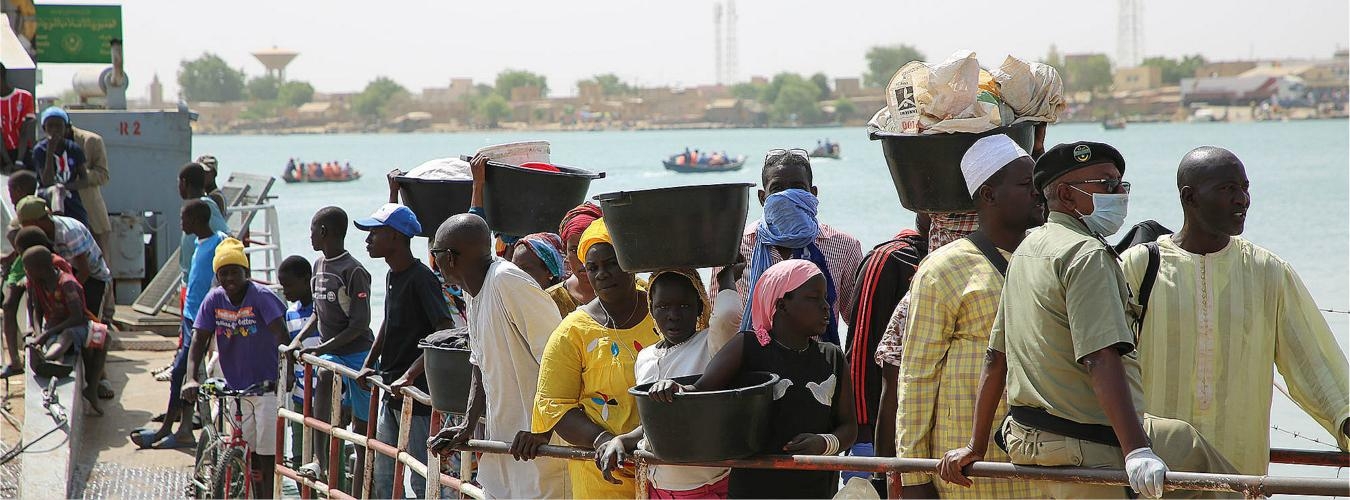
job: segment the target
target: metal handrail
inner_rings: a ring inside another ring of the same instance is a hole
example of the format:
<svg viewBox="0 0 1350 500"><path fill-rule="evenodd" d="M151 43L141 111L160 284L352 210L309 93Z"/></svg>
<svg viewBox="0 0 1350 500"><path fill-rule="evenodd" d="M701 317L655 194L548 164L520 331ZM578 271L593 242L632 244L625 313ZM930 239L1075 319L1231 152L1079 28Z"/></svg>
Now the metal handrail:
<svg viewBox="0 0 1350 500"><path fill-rule="evenodd" d="M394 484L401 485L406 468L425 477L438 477L440 481L428 481L426 498L438 498L441 486L450 488L463 497L482 499L485 493L475 485L442 473L442 454L428 452L428 463L422 463L408 453L407 432L401 432L400 444L383 443L374 438L380 391L395 393L394 389L376 375L366 379L373 388L370 401L372 417L365 436L336 427L311 415L310 391L315 366L333 371L334 399L332 420L336 419L342 377L356 379L358 371L307 353L298 360L305 366L304 381L305 400L303 413L296 413L281 405L278 417L278 433L282 431L287 420L330 436L330 464L337 464L338 442L346 442L366 449L366 473L360 486L361 498L369 498L374 456L372 451L395 459ZM899 473L934 472L939 459L798 455L766 455L734 460L691 463L676 463L661 460L648 452L638 451L627 461L631 466L664 465L873 472L885 473L893 477ZM1325 496L1350 496L1350 483L1342 479L1167 472L1167 490L1236 492L1251 497L1278 494ZM999 462L975 462L965 470L972 477L1057 481L1112 486L1128 486L1128 478L1123 470L1068 467L1023 466ZM1350 453L1272 448L1271 461L1277 463L1339 467L1350 467ZM336 488L337 467L330 466L328 481L322 482L298 475L278 458L276 468L279 476L274 487L279 495L281 477L291 478L301 485L302 498L308 498L309 491L319 491L331 498L354 498ZM538 451L541 456L572 460L595 461L595 450L566 446L543 445ZM497 441L471 440L454 450L458 452L509 454L511 444ZM396 394L427 406L432 406L431 396L414 387L402 387ZM400 429L410 428L413 405L404 404L400 418ZM434 409L431 425L433 431L440 427L446 414ZM277 458L282 456L283 439L277 439ZM302 441L307 442L310 435L302 432ZM304 445L304 454L310 454L310 446Z"/></svg>
<svg viewBox="0 0 1350 500"><path fill-rule="evenodd" d="M436 481L427 480L426 498L439 498L441 487L447 487L459 493L461 498L484 499L485 495L481 488L443 473L440 455L428 454L428 463L422 463L406 451L413 443L408 443L408 432L400 432L400 442L395 444L380 442L375 436L381 391L391 393L427 406L432 406L430 395L414 387L402 387L398 392L376 375L365 379L373 388L369 402L371 419L367 424L365 436L338 427L312 416L312 391L315 366L334 372L333 383L334 402L331 406L330 421L336 421L340 408L339 399L343 377L357 379L358 372L347 367L306 353L299 360L304 367L304 405L301 413L292 412L285 404L278 404L277 435L283 435L286 422L295 422L329 436L329 467L327 481L319 481L303 476L280 460L284 453L284 439L277 440L275 469L278 476L273 486L276 497L280 498L281 478L291 478L300 486L302 498L309 498L311 492L317 491L330 498L355 498L337 488L340 450L341 441L367 449L365 464L357 464L365 470L360 488L360 498L370 498L373 475L374 453L378 453L394 459L393 484L400 489L407 468L426 478L435 477ZM400 417L400 429L410 429L413 405L404 403ZM300 436L304 456L310 456L312 449L309 433L303 431ZM434 410L430 430L440 429L445 415ZM291 396L279 391L278 397L285 401ZM289 347L283 346L279 349L285 355L289 355Z"/></svg>
<svg viewBox="0 0 1350 500"><path fill-rule="evenodd" d="M940 460L929 459L803 455L781 456L757 456L744 459L685 463L663 461L648 452L638 451L628 463L634 466L647 465L668 465L748 468L877 472L892 473L934 472ZM1216 474L1172 471L1166 474L1166 490L1237 492L1251 497L1278 494L1325 496L1350 496L1350 483L1342 479ZM1058 481L1113 486L1130 486L1124 470L1071 467L1051 467L1025 466L999 462L975 462L966 469L967 475L973 477ZM595 460L595 451L588 449L562 446L544 445L539 448L539 455L570 460ZM510 453L510 444L496 441L471 440L457 449L483 453Z"/></svg>

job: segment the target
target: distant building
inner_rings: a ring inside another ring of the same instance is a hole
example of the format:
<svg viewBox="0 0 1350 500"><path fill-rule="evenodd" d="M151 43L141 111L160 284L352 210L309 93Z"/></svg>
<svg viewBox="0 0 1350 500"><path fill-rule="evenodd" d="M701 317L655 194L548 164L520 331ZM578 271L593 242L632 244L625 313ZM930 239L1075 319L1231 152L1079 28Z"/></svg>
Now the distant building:
<svg viewBox="0 0 1350 500"><path fill-rule="evenodd" d="M447 104L456 102L472 91L473 86L473 82L471 78L452 78L449 87L442 88L434 87L422 89L422 101L429 104Z"/></svg>
<svg viewBox="0 0 1350 500"><path fill-rule="evenodd" d="M768 78L763 76L752 76L750 80L750 84L761 85L768 84L769 82Z"/></svg>
<svg viewBox="0 0 1350 500"><path fill-rule="evenodd" d="M511 90L510 102L523 102L536 101L542 99L542 91L538 86L530 85L522 85Z"/></svg>
<svg viewBox="0 0 1350 500"><path fill-rule="evenodd" d="M1154 89L1161 86L1161 69L1154 66L1138 66L1140 67L1123 68L1117 69L1113 76L1113 90L1118 91L1134 91Z"/></svg>
<svg viewBox="0 0 1350 500"><path fill-rule="evenodd" d="M863 95L860 78L837 78L834 80L835 86L835 92L836 96L845 98Z"/></svg>
<svg viewBox="0 0 1350 500"><path fill-rule="evenodd" d="M1180 92L1183 105L1202 103L1228 105L1249 105L1268 100L1280 90L1280 78L1265 76L1201 78L1181 79Z"/></svg>
<svg viewBox="0 0 1350 500"><path fill-rule="evenodd" d="M1256 67L1257 63L1253 61L1231 61L1229 62L1217 62L1205 64L1196 69L1194 74L1195 78L1235 77L1243 73Z"/></svg>
<svg viewBox="0 0 1350 500"><path fill-rule="evenodd" d="M156 73L153 78L148 90L150 105L152 109L162 108L164 106L163 95L163 86Z"/></svg>

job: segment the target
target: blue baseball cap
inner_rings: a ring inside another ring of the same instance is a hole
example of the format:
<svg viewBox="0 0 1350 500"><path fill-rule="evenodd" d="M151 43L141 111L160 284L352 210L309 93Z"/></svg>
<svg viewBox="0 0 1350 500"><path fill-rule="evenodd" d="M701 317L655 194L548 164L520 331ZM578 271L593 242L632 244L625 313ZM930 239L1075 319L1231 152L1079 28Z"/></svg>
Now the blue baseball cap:
<svg viewBox="0 0 1350 500"><path fill-rule="evenodd" d="M358 229L368 231L374 228L383 226L392 228L410 238L421 234L422 228L415 214L406 206L394 203L387 203L374 212L370 217L353 221Z"/></svg>

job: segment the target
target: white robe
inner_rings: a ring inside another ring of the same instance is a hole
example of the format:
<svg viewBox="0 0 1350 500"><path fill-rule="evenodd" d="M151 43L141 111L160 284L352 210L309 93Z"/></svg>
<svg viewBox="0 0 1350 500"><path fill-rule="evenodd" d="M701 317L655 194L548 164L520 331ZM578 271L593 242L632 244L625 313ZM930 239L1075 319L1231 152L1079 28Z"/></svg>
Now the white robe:
<svg viewBox="0 0 1350 500"><path fill-rule="evenodd" d="M511 442L518 431L530 429L534 397L536 393L541 357L548 339L561 320L555 303L537 284L534 279L511 263L501 259L493 259L482 288L476 296L469 296L467 313L471 354L470 361L481 370L483 389L486 395L485 436L487 440ZM517 462L508 454L483 454L478 465L478 480L490 498L565 498L571 496L565 460L542 458L526 462Z"/></svg>

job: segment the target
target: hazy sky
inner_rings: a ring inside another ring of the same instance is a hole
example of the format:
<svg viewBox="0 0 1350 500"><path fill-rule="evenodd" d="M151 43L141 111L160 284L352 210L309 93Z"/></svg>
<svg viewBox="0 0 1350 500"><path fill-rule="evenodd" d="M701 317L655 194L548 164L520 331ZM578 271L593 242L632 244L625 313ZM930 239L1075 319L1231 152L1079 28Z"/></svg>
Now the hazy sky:
<svg viewBox="0 0 1350 500"><path fill-rule="evenodd" d="M133 97L144 96L152 76L158 72L169 101L178 93L175 77L179 62L212 51L251 76L264 72L249 52L274 45L301 53L288 69L288 78L310 81L321 92L358 90L374 76L388 75L415 92L430 86L445 87L451 77L469 77L488 84L502 68L527 69L547 75L552 95L574 95L577 80L608 71L641 85L695 85L715 82L712 0L450 1L246 0L220 1L134 0L123 3L125 49ZM957 49L974 49L985 66L997 66L1008 53L1028 59L1042 58L1052 43L1063 53L1102 52L1116 56L1116 1L1107 0L1025 0L942 2L830 0L739 0L739 74L742 79L784 70L807 73L822 71L833 77L859 76L865 69L864 52L873 44L914 44L932 60L941 60ZM1174 56L1200 52L1213 61L1246 58L1323 58L1350 44L1350 2L1339 0L1284 0L1277 2L1206 0L1144 0L1144 54ZM70 77L80 65L44 65L45 80L38 95L55 95L70 87ZM72 3L112 3L98 0L82 0Z"/></svg>

